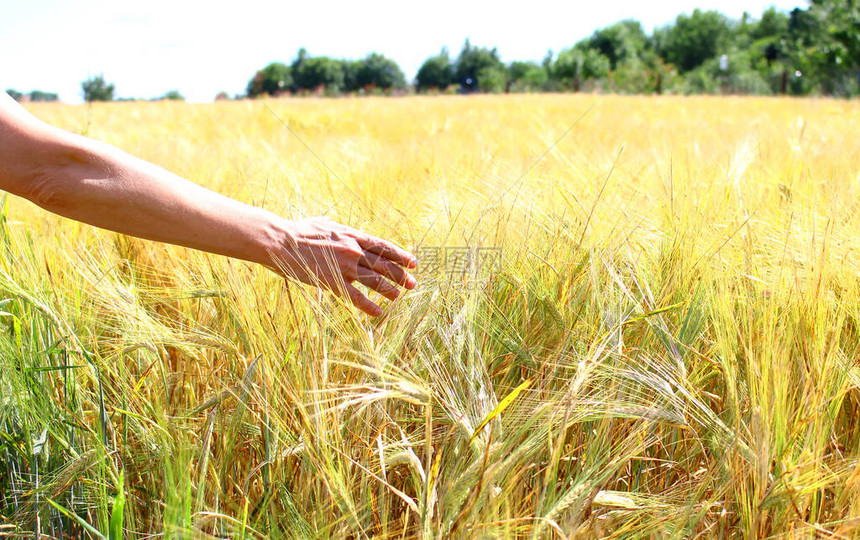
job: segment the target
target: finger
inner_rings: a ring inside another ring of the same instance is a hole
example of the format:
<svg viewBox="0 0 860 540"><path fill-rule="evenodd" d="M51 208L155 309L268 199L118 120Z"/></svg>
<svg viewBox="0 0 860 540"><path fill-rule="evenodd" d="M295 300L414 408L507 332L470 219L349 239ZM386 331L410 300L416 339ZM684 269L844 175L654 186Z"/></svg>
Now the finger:
<svg viewBox="0 0 860 540"><path fill-rule="evenodd" d="M389 260L406 268L413 268L417 267L417 260L414 255L404 250L385 240L367 235L360 235L355 238L361 247L367 251L381 256Z"/></svg>
<svg viewBox="0 0 860 540"><path fill-rule="evenodd" d="M378 292L390 300L395 300L400 294L400 290L393 284L378 273L372 270L361 268L356 280L365 285Z"/></svg>
<svg viewBox="0 0 860 540"><path fill-rule="evenodd" d="M358 263L363 267L369 269L395 283L410 289L414 288L416 284L415 278L403 269L384 257L367 252Z"/></svg>
<svg viewBox="0 0 860 540"><path fill-rule="evenodd" d="M363 294L356 287L349 283L344 283L345 291L347 296L354 305L366 313L374 317L383 315L382 309Z"/></svg>

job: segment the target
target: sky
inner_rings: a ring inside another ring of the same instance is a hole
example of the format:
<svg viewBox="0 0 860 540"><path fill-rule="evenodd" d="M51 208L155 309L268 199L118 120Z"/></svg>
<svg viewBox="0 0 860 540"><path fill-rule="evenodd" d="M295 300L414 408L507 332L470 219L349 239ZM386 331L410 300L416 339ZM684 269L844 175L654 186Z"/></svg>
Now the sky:
<svg viewBox="0 0 860 540"><path fill-rule="evenodd" d="M82 101L80 82L99 73L115 86L118 97L152 98L177 89L191 102L211 102L218 92L242 93L253 74L271 61L290 62L302 46L311 54L356 59L375 51L394 59L411 81L424 60L446 47L454 58L467 38L476 46L497 47L503 61L542 59L550 49L556 52L591 34L595 30L629 17L641 21L647 33L672 21L679 13L690 13L694 8L715 9L735 19L746 11L757 18L769 5L787 11L796 7L807 8L806 0L664 0L650 3L642 0L555 1L533 0L512 2L498 1L436 0L428 2L366 0L360 1L306 0L301 2L248 0L216 1L184 0L0 0L0 89L11 88L26 92L39 90L58 93L62 101L73 103Z"/></svg>

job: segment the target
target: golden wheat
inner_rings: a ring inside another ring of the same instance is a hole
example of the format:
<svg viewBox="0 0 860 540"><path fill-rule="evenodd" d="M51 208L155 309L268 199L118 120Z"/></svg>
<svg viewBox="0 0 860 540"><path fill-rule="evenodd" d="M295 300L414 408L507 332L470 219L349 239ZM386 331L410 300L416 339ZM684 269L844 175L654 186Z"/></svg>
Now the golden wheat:
<svg viewBox="0 0 860 540"><path fill-rule="evenodd" d="M859 326L860 104L839 100L522 95L518 96L298 99L207 104L130 103L83 106L31 105L32 112L54 125L103 140L228 195L288 216L323 214L402 244L420 255L419 287L387 307L387 316L375 321L344 308L343 303L242 262L115 235L54 217L21 200L9 199L2 220L0 398L0 534L107 537L119 518L128 534L186 537L434 537L509 538L597 537L854 536L860 523Z"/></svg>

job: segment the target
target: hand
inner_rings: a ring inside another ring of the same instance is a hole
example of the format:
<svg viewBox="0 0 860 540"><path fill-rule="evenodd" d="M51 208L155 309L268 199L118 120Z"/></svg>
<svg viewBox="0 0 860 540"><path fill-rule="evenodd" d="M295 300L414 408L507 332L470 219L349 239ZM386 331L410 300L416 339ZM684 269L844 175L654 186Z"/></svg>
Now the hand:
<svg viewBox="0 0 860 540"><path fill-rule="evenodd" d="M307 284L325 288L347 298L357 307L372 316L382 316L382 309L351 283L356 281L380 293L392 301L400 295L397 285L410 289L415 287L417 280L405 270L417 267L417 260L411 254L389 242L323 217L292 220L287 222L285 239L280 253L273 254L278 271L283 275L297 279Z"/></svg>

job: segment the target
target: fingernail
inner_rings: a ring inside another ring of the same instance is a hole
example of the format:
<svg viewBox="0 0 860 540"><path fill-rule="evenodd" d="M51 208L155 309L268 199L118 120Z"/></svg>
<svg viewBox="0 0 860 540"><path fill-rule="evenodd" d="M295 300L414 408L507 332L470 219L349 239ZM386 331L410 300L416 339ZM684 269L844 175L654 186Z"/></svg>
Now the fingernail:
<svg viewBox="0 0 860 540"><path fill-rule="evenodd" d="M416 286L417 282L415 278L411 276L409 276L409 278L407 280L407 287L412 288L414 288Z"/></svg>

